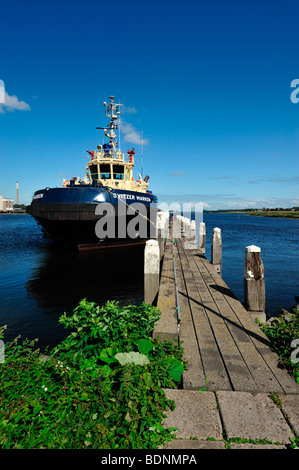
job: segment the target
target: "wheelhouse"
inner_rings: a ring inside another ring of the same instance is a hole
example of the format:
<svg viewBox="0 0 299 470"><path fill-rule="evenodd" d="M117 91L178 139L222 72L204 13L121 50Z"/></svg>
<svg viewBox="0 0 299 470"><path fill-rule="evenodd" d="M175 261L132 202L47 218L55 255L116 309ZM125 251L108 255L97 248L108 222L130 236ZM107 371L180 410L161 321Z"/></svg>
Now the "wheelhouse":
<svg viewBox="0 0 299 470"><path fill-rule="evenodd" d="M97 146L97 150L92 151L87 150L90 159L86 166L86 175L84 179L84 184L93 184L100 183L104 186L106 185L112 188L142 192L148 192L148 175L143 180L142 175L138 174L138 179L135 180L133 174L135 149L128 150L126 155L119 150L115 132L118 128L116 122L120 115L119 108L123 105L114 103L114 97L110 96L111 103L104 103L106 116L110 117L110 124L105 128L96 128L99 129L104 129L105 136L109 138L109 143ZM64 180L63 184L65 187L71 184L81 184L80 178L73 178L71 182Z"/></svg>

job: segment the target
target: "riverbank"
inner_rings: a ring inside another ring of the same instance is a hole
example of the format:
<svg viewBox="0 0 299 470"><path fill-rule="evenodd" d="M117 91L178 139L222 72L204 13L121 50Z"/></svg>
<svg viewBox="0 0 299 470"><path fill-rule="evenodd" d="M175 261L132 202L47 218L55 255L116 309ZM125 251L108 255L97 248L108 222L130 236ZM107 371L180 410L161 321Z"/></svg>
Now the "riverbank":
<svg viewBox="0 0 299 470"><path fill-rule="evenodd" d="M267 211L257 211L249 212L246 214L253 216L272 217L282 218L293 219L299 219L299 211L287 211L269 210Z"/></svg>
<svg viewBox="0 0 299 470"><path fill-rule="evenodd" d="M210 211L204 210L204 213L219 214L238 214L254 216L268 217L272 217L290 219L299 219L299 211L292 209L281 210L277 209L268 209L264 210L258 209L240 209L238 210L222 210Z"/></svg>
<svg viewBox="0 0 299 470"><path fill-rule="evenodd" d="M24 211L16 212L4 211L0 211L0 215L30 215L28 214Z"/></svg>
<svg viewBox="0 0 299 470"><path fill-rule="evenodd" d="M173 439L173 429L161 425L166 410L174 409L175 403L166 397L164 389L177 388L184 368L181 345L152 339L153 328L159 316L159 310L151 305L119 307L116 302L108 302L102 307L83 299L71 315L61 315L59 322L72 333L45 356L40 354L33 341L24 341L21 345L17 339L9 343L5 342L4 359L0 369L1 388L0 393L0 449L157 449ZM0 337L5 339L4 330L0 328Z"/></svg>
<svg viewBox="0 0 299 470"><path fill-rule="evenodd" d="M95 303L82 300L71 316L61 315L60 322L73 332L46 356L41 355L32 343L17 344L17 340L5 345L5 362L0 369L2 387L0 393L1 402L0 413L3 417L0 423L0 448L5 449L167 449L211 449L298 449L298 395L278 395L274 393L252 393L237 391L182 390L179 385L183 368L188 367L182 359L181 345L152 339L152 329L160 313L155 307L148 305L138 307L131 305L120 309L113 301L100 308ZM274 322L271 327L289 329L289 324ZM298 328L298 311L292 314L292 324Z"/></svg>

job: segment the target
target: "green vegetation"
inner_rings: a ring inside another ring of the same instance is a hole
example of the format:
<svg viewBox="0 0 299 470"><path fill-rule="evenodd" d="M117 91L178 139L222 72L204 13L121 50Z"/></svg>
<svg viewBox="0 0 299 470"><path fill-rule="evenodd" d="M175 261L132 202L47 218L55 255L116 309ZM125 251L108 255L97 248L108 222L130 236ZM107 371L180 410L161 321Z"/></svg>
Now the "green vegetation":
<svg viewBox="0 0 299 470"><path fill-rule="evenodd" d="M294 377L297 383L299 383L299 313L299 309L293 309L292 314L282 314L276 317L275 320L270 323L260 324L261 329L262 329L271 342L273 348L278 354L283 365Z"/></svg>
<svg viewBox="0 0 299 470"><path fill-rule="evenodd" d="M265 211L259 211L249 212L248 215L260 216L269 217L290 218L299 219L299 211L285 210L269 210Z"/></svg>
<svg viewBox="0 0 299 470"><path fill-rule="evenodd" d="M292 208L265 208L261 209L253 208L242 209L234 210L230 209L208 210L202 211L205 213L226 213L243 214L255 216L273 217L299 219L299 207L294 207Z"/></svg>
<svg viewBox="0 0 299 470"><path fill-rule="evenodd" d="M150 305L119 307L117 302L108 302L102 307L83 299L70 317L64 314L60 317L60 323L71 330L71 334L44 357L36 347L36 341L25 340L20 345L19 338L5 345L5 362L0 365L0 448L89 449L155 449L173 438L174 429L166 429L161 425L167 409L174 409L174 402L167 399L163 388L176 388L180 382L184 366L181 345L153 340L151 335L160 312Z"/></svg>

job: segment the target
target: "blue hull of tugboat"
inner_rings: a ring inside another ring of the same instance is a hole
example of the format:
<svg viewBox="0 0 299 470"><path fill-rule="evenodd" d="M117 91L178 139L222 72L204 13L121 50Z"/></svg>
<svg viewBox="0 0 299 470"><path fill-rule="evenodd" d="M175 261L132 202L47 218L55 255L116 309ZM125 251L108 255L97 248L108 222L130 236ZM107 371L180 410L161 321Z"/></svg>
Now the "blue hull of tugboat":
<svg viewBox="0 0 299 470"><path fill-rule="evenodd" d="M143 193L132 191L112 189L108 189L104 187L100 187L88 185L72 185L74 186L55 188L46 188L42 190L39 190L34 193L33 200L31 205L50 203L87 203L96 204L103 202L113 204L117 203L117 200L121 198L123 200L128 204L140 202L144 203L147 206L157 202L157 198L151 193Z"/></svg>
<svg viewBox="0 0 299 470"><path fill-rule="evenodd" d="M120 238L116 237L112 239L99 240L95 232L95 225L101 216L96 214L96 207L100 204L104 203L112 204L115 209L115 217L117 217L119 205L123 204L127 207L134 203L142 203L146 209L147 218L153 217L157 199L151 192L143 193L132 191L121 190L81 184L67 187L53 188L46 188L35 192L33 198L31 205L27 207L27 212L33 216L41 228L44 234L53 240L78 247L115 245L119 244L123 245L141 241L140 238L133 239Z"/></svg>

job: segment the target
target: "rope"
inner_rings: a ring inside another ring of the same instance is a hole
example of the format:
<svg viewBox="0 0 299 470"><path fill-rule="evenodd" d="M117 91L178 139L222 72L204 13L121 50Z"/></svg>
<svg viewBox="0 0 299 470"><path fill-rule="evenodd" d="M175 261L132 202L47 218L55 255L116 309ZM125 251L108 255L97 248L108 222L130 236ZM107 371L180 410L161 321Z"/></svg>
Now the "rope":
<svg viewBox="0 0 299 470"><path fill-rule="evenodd" d="M132 206L126 203L126 202L121 199L118 199L118 201L120 201L127 206L134 210L139 215L147 220L156 228L156 226L150 219L139 212L133 207L130 207ZM111 194L113 194L110 188L106 187L107 191Z"/></svg>

